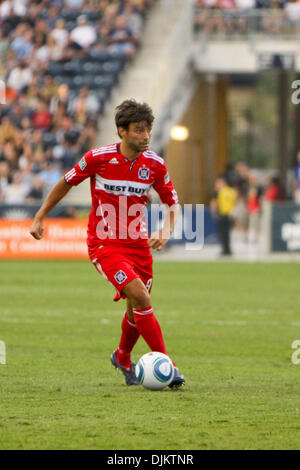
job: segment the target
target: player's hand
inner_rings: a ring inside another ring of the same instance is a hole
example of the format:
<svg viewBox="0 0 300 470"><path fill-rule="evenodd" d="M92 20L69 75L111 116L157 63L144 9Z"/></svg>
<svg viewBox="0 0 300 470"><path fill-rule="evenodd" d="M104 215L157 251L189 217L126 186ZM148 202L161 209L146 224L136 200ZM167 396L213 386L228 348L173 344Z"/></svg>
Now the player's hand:
<svg viewBox="0 0 300 470"><path fill-rule="evenodd" d="M42 239L42 238L44 234L44 220L35 218L32 224L30 229L30 233L34 238L38 240Z"/></svg>
<svg viewBox="0 0 300 470"><path fill-rule="evenodd" d="M167 243L170 237L170 235L163 232L163 230L160 231L152 233L148 241L148 245L153 249L159 251L161 251L163 248Z"/></svg>

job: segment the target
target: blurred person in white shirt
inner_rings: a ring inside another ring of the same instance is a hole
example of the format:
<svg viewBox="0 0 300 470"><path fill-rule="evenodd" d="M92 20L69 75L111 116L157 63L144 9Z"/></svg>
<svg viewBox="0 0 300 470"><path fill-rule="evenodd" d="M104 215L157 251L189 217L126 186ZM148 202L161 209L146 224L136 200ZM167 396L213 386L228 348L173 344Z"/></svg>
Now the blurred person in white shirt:
<svg viewBox="0 0 300 470"><path fill-rule="evenodd" d="M13 172L12 183L7 185L4 189L3 194L4 192L4 202L8 204L20 204L24 203L27 194L30 188L28 185L23 182L22 173L18 171Z"/></svg>
<svg viewBox="0 0 300 470"><path fill-rule="evenodd" d="M242 10L242 11L254 9L256 5L256 1L254 0L235 0L235 4L238 10Z"/></svg>
<svg viewBox="0 0 300 470"><path fill-rule="evenodd" d="M8 16L9 16L10 11L12 7L14 9L14 13L18 16L24 16L26 13L28 2L28 0L5 0L0 6L0 18L4 18Z"/></svg>
<svg viewBox="0 0 300 470"><path fill-rule="evenodd" d="M77 20L77 27L72 30L70 37L73 42L78 45L81 49L85 49L92 45L96 41L97 37L96 31L93 26L88 24L86 15L80 15Z"/></svg>
<svg viewBox="0 0 300 470"><path fill-rule="evenodd" d="M4 161L0 161L0 201L3 201L5 197L5 190L7 186L11 183L11 178L10 169L9 165L7 161L3 160Z"/></svg>
<svg viewBox="0 0 300 470"><path fill-rule="evenodd" d="M21 63L11 70L10 74L9 74L7 83L9 87L14 89L18 91L20 91L25 88L31 83L32 77L32 73L31 69L27 66L25 62L21 62Z"/></svg>
<svg viewBox="0 0 300 470"><path fill-rule="evenodd" d="M56 25L55 29L51 32L51 36L55 39L56 43L61 47L64 48L67 46L69 38L69 34L65 27L65 23L63 19L59 19L56 23Z"/></svg>
<svg viewBox="0 0 300 470"><path fill-rule="evenodd" d="M67 8L76 9L82 8L84 3L84 0L65 0L65 5Z"/></svg>
<svg viewBox="0 0 300 470"><path fill-rule="evenodd" d="M286 17L288 21L288 23L291 27L295 27L299 30L300 22L300 2L296 0L291 0L285 4L284 9Z"/></svg>

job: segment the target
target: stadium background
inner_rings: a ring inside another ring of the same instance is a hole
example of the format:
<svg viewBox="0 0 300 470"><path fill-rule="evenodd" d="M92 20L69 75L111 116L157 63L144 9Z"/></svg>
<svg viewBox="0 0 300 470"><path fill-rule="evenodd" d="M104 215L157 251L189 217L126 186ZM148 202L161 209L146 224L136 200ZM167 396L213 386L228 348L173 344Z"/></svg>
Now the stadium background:
<svg viewBox="0 0 300 470"><path fill-rule="evenodd" d="M71 191L63 202L51 213L44 242L31 241L28 231L33 215L50 189L59 179L88 149L118 141L113 119L115 106L128 96L148 102L156 115L151 148L165 159L182 204L205 204L204 249L189 254L178 240L171 241L164 253L157 255L159 282L173 293L167 304L162 290L157 293L157 309L161 304L162 320L171 330L181 323L178 311L189 309L190 315L182 326L184 364L192 384L188 426L194 437L176 439L169 433L162 448L280 448L280 431L274 431L274 423L266 418L279 406L278 423L283 435L283 446L297 447L296 426L292 412L285 421L288 403L283 400L281 408L275 397L287 391L295 400L296 368L290 369L290 343L297 338L297 266L292 263L271 267L255 261L294 261L299 259L300 241L299 219L300 158L298 161L300 119L299 106L292 101L295 80L299 79L300 2L279 0L45 0L0 0L0 77L5 96L0 107L0 262L3 305L0 339L5 341L16 366L13 379L3 367L1 371L13 388L10 412L18 407L23 393L44 395L43 382L57 397L55 360L49 367L49 384L40 370L31 369L30 363L35 346L39 349L41 370L53 342L64 357L58 376L70 394L77 395L76 377L87 394L92 393L80 378L98 368L99 338L91 340L90 351L86 344L87 328L81 324L82 337L77 338L79 348L86 348L91 357L90 366L75 371L73 379L63 379L64 367L72 369L74 356L80 362L81 354L71 336L56 340L54 331L70 321L75 330L81 313L72 303L74 287L82 282L85 287L77 300L84 303L88 292L95 303L99 281L81 264L67 264L63 260L71 258L86 259L85 229L89 208L89 185L84 183ZM232 417L238 396L233 389L230 364L226 360L211 384L203 372L212 373L212 361L202 364L194 383L189 358L213 353L215 340L225 340L225 358L242 355L246 343L253 358L263 354L272 361L275 343L275 359L283 369L266 374L265 363L258 362L256 372L261 384L252 390L253 377L243 376L238 367L253 366L250 360L232 365L242 390L247 387L249 403L240 416L249 417L256 401L267 423L265 434L259 418L252 436L245 423L236 419L227 435L218 410L212 405L211 414L215 419L215 435L203 432L197 419L192 419L194 405L203 419L204 410L195 405L211 386L223 397L222 382L232 402L226 412ZM234 211L235 225L232 234L233 262L210 264L194 262L220 259L220 251L216 220L211 207L217 178L222 173L239 194ZM28 401L28 409L20 408L17 426L8 427L11 440L4 438L2 448L56 447L65 448L72 445L55 426L55 418L43 427L55 430L37 442L21 428L34 414ZM111 441L95 437L89 428L75 440L74 447L113 448L113 421L104 423ZM112 327L113 334L118 335L117 317L110 318L111 306L103 304L103 295L110 296L109 288L102 283L100 328ZM97 332L99 316L91 302L82 317ZM60 298L66 292L63 324L55 309L55 297ZM59 264L18 262L22 259L63 258ZM27 392L23 391L22 356L31 375ZM170 270L179 291L183 283L187 293L182 300L172 288ZM268 388L267 377L274 388L268 389L269 409L261 400L262 389ZM155 439L149 447L146 431L142 437L141 448L154 448L161 443ZM52 333L43 343L44 313ZM244 333L249 313L253 313L251 328L248 335ZM14 323L22 325L26 333L22 341ZM209 300L217 284L220 290L214 304ZM73 359L60 342L66 340L74 354ZM110 347L107 339L100 347L105 356ZM105 390L101 397L110 396L116 402L115 392ZM167 419L157 434L165 432L171 418ZM249 298L249 283L258 298ZM130 445L121 432L123 449ZM127 391L118 389L125 404ZM177 405L173 394L168 410ZM154 418L147 415L149 426L155 426ZM229 300L223 318L223 299ZM209 315L199 319L198 308ZM27 314L34 327L30 330L26 322ZM262 315L270 315L269 322L261 322ZM229 327L233 330L227 337L222 329ZM285 331L284 343L276 327ZM47 418L49 410L46 405L41 414ZM69 277L70 266L74 266L74 278ZM288 324L284 314L288 305L289 311ZM200 321L199 331L190 326ZM236 439L241 425L241 443ZM106 382L113 388L115 379ZM158 202L154 192L150 200ZM197 346L200 336L204 346ZM78 415L80 405L74 402ZM170 307L174 315L168 319ZM87 413L93 414L92 404Z"/></svg>
<svg viewBox="0 0 300 470"><path fill-rule="evenodd" d="M113 125L114 107L128 96L151 103L156 116L152 142L152 149L165 158L178 192L181 204L206 204L204 232L207 248L199 256L218 257L216 222L208 206L215 192L215 179L225 173L238 192L234 238L236 256L261 256L272 251L296 253L300 247L297 225L297 207L290 203L282 213L282 204L278 211L271 196L272 207L263 211L264 200L268 200L271 176L278 176L285 200L294 202L299 184L295 176L299 140L299 107L292 103L293 83L298 77L298 2L248 2L162 1L54 1L21 1L17 2L1 1L1 78L6 88L6 104L1 105L0 162L0 202L1 232L0 257L36 257L38 246L28 240L24 222L19 226L17 220L31 218L44 197L58 180L88 149L119 140ZM73 219L74 233L78 234L76 218L86 218L89 204L89 187L87 181L67 196L59 210L51 215ZM83 256L84 237L80 250L64 250L68 234L62 219L57 230L63 236L54 244L40 244L38 255L69 256ZM258 213L252 214L249 199L254 193L258 193ZM288 224L286 237L282 236L284 223ZM260 219L253 229L251 220ZM158 202L156 195L152 194L152 201Z"/></svg>

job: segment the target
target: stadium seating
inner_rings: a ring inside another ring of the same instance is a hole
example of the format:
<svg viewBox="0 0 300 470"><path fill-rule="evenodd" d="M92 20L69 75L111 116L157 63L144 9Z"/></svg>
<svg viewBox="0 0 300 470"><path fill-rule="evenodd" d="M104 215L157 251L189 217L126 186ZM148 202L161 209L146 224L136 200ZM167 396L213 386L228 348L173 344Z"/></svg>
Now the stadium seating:
<svg viewBox="0 0 300 470"><path fill-rule="evenodd" d="M23 74L22 86L17 89L7 87L7 105L0 107L0 124L5 117L7 123L0 133L0 160L9 163L9 176L0 177L0 202L6 202L6 187L10 186L15 172L23 172L27 184L33 173L42 172L49 162L56 165L61 173L65 170L59 157L64 146L65 136L70 127L79 130L80 139L71 145L70 152L76 154L78 161L87 149L96 145L99 120L114 87L118 84L120 76L126 65L130 66L131 57L110 47L110 38L115 30L116 19L124 13L124 2L120 0L115 2L102 2L100 6L97 2L85 1L81 9L71 8L67 2L56 2L54 7L51 1L33 2L24 0L28 10L21 16L15 15L12 20L0 12L0 30L4 31L9 43L3 42L6 47L0 49L0 78L7 83L12 83L11 74ZM97 39L87 46L77 43L70 34L83 23L95 34ZM140 15L144 21L151 6L157 0L141 0L134 14ZM43 145L33 143L31 137L37 129L42 132ZM136 53L141 37L135 37L133 49ZM15 116L13 110L21 104L20 118ZM88 96L81 91L88 88ZM130 15L125 17L126 21L130 21ZM10 47L14 40L14 50ZM103 27L107 32L103 34ZM18 140L18 147L14 142Z"/></svg>

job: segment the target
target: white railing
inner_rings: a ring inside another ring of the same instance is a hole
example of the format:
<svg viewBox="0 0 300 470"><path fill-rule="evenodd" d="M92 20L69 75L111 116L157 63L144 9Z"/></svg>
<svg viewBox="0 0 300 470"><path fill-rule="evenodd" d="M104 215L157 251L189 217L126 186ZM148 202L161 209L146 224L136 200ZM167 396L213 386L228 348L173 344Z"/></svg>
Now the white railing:
<svg viewBox="0 0 300 470"><path fill-rule="evenodd" d="M200 9L194 8L194 30L195 34L205 36L209 39L213 39L220 36L230 40L253 35L270 36L272 39L276 39L300 37L300 11L299 18L287 10L255 9L244 11L235 9L223 10Z"/></svg>

